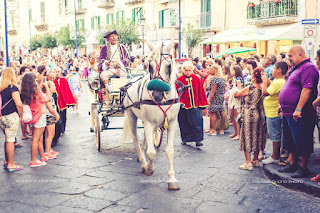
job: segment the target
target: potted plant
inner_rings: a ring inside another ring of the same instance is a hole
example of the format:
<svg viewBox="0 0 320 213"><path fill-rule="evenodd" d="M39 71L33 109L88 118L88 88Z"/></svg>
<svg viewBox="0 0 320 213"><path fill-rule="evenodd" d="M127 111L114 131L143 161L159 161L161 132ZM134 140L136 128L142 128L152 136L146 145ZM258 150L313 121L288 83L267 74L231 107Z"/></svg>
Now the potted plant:
<svg viewBox="0 0 320 213"><path fill-rule="evenodd" d="M248 3L248 7L255 7L255 6L254 2L250 1Z"/></svg>

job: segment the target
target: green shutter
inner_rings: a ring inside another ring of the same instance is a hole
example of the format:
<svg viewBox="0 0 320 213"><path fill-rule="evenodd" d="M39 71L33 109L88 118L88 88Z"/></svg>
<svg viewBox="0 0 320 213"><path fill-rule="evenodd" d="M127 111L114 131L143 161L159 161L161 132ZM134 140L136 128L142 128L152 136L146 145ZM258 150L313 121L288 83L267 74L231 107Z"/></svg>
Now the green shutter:
<svg viewBox="0 0 320 213"><path fill-rule="evenodd" d="M143 14L143 7L141 7L140 14L140 18L142 18Z"/></svg>
<svg viewBox="0 0 320 213"><path fill-rule="evenodd" d="M164 11L162 10L160 11L159 12L159 28L163 28L164 26L164 18L163 20L164 16L163 18Z"/></svg>
<svg viewBox="0 0 320 213"><path fill-rule="evenodd" d="M119 10L116 14L116 22L118 25L119 21Z"/></svg>
<svg viewBox="0 0 320 213"><path fill-rule="evenodd" d="M211 10L211 0L207 0L207 8L206 12L210 12Z"/></svg>
<svg viewBox="0 0 320 213"><path fill-rule="evenodd" d="M94 17L92 17L91 20L91 28L94 29Z"/></svg>
<svg viewBox="0 0 320 213"><path fill-rule="evenodd" d="M109 14L111 15L111 24L115 23L114 22L113 14Z"/></svg>
<svg viewBox="0 0 320 213"><path fill-rule="evenodd" d="M68 4L68 0L65 0L65 5L67 8Z"/></svg>
<svg viewBox="0 0 320 213"><path fill-rule="evenodd" d="M124 21L125 19L124 11L123 9L121 13L122 13L121 21Z"/></svg>
<svg viewBox="0 0 320 213"><path fill-rule="evenodd" d="M135 24L135 15L136 9L134 9L136 8L132 9L132 19Z"/></svg>
<svg viewBox="0 0 320 213"><path fill-rule="evenodd" d="M106 24L109 25L109 14L107 14L106 17Z"/></svg>
<svg viewBox="0 0 320 213"><path fill-rule="evenodd" d="M98 21L98 28L100 25L100 16L97 17Z"/></svg>
<svg viewBox="0 0 320 213"><path fill-rule="evenodd" d="M82 19L81 22L81 28L84 29L85 27L84 23L84 19Z"/></svg>

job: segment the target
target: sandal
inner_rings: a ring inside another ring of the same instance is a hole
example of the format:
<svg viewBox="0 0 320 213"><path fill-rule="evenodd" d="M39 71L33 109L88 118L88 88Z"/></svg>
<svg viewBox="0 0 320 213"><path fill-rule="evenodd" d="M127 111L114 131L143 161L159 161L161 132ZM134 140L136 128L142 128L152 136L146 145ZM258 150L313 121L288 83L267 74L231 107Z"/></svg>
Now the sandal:
<svg viewBox="0 0 320 213"><path fill-rule="evenodd" d="M239 137L238 135L234 137L230 140L239 140L240 138L240 136Z"/></svg>
<svg viewBox="0 0 320 213"><path fill-rule="evenodd" d="M23 144L21 143L16 142L15 145L14 143L15 148L19 148L23 147Z"/></svg>
<svg viewBox="0 0 320 213"><path fill-rule="evenodd" d="M211 130L212 129L208 129L203 131L205 133L209 133Z"/></svg>
<svg viewBox="0 0 320 213"><path fill-rule="evenodd" d="M280 158L280 161L278 163L279 166L286 166L289 162L286 160L284 160Z"/></svg>
<svg viewBox="0 0 320 213"><path fill-rule="evenodd" d="M23 170L23 167L21 166L16 165L14 168L8 168L6 169L10 172L14 172L18 171Z"/></svg>
<svg viewBox="0 0 320 213"><path fill-rule="evenodd" d="M229 136L229 138L233 138L238 135L235 134L233 134Z"/></svg>
<svg viewBox="0 0 320 213"><path fill-rule="evenodd" d="M313 182L320 182L320 174L319 174L314 177L309 179Z"/></svg>
<svg viewBox="0 0 320 213"><path fill-rule="evenodd" d="M214 133L211 131L207 134L210 136L216 136L217 134L218 133Z"/></svg>
<svg viewBox="0 0 320 213"><path fill-rule="evenodd" d="M22 137L22 140L27 140L31 138L28 136L24 137Z"/></svg>
<svg viewBox="0 0 320 213"><path fill-rule="evenodd" d="M8 165L8 162L4 162L3 165L4 168L6 169ZM14 161L14 164L18 163Z"/></svg>

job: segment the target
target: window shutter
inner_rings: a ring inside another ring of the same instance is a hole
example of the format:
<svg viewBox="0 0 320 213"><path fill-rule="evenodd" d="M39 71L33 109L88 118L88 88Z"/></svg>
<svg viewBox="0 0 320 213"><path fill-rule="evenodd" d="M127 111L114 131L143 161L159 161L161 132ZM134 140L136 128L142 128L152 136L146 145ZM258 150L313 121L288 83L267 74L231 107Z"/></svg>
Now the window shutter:
<svg viewBox="0 0 320 213"><path fill-rule="evenodd" d="M119 10L116 14L116 22L118 25L119 21Z"/></svg>
<svg viewBox="0 0 320 213"><path fill-rule="evenodd" d="M91 20L91 28L94 29L94 17L92 17Z"/></svg>
<svg viewBox="0 0 320 213"><path fill-rule="evenodd" d="M113 14L111 14L111 24L113 24L114 23Z"/></svg>
<svg viewBox="0 0 320 213"><path fill-rule="evenodd" d="M160 11L159 12L159 28L163 28L164 27L163 22L164 21L163 18L163 13L164 15L163 10L162 10Z"/></svg>
<svg viewBox="0 0 320 213"><path fill-rule="evenodd" d="M100 22L100 16L97 17L98 25L99 27L101 23Z"/></svg>
<svg viewBox="0 0 320 213"><path fill-rule="evenodd" d="M126 20L125 19L124 12L124 10L120 13L122 13L121 20L122 21Z"/></svg>
<svg viewBox="0 0 320 213"><path fill-rule="evenodd" d="M135 15L136 9L134 9L136 8L132 9L132 19L135 24Z"/></svg>
<svg viewBox="0 0 320 213"><path fill-rule="evenodd" d="M142 18L143 14L143 7L141 7L140 14L140 20Z"/></svg>
<svg viewBox="0 0 320 213"><path fill-rule="evenodd" d="M85 28L84 23L84 19L82 19L81 22L82 25L81 26L83 30Z"/></svg>
<svg viewBox="0 0 320 213"><path fill-rule="evenodd" d="M106 17L106 24L109 25L109 14L107 14Z"/></svg>

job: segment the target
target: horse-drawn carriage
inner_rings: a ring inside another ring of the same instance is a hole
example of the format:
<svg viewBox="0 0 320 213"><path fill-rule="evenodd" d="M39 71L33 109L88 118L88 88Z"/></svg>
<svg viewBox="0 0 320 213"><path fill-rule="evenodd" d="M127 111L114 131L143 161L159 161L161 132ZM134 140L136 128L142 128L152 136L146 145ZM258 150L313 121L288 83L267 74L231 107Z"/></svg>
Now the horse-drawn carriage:
<svg viewBox="0 0 320 213"><path fill-rule="evenodd" d="M126 68L128 75L124 77L115 76L111 76L109 79L108 88L101 89L99 73L92 70L89 76L88 81L90 92L90 108L89 115L91 115L91 123L90 132L95 132L95 141L98 151L100 151L101 145L101 132L108 129L123 129L120 127L109 127L111 117L123 117L125 108L123 106L123 100L126 94L126 89L134 82L138 81L146 74L146 70L142 69L130 68ZM155 145L157 148L161 145L161 141L163 132L159 127L155 131ZM109 99L105 101L103 95L104 89L108 89Z"/></svg>
<svg viewBox="0 0 320 213"><path fill-rule="evenodd" d="M160 146L164 129L167 133L167 146L165 150L168 161L168 177L168 190L179 190L180 188L173 169L173 165L174 147L173 148L174 136L177 125L177 119L180 108L179 95L175 85L178 73L173 55L173 48L174 44L173 40L167 45L163 44L157 48L147 42L150 52L145 60L146 71L139 71L127 69L128 78L109 78L109 83L108 88L110 101L106 104L103 104L102 93L100 90L100 78L97 72L95 77L90 77L91 110L92 130L95 134L97 148L100 150L101 138L101 131L109 129L110 117L119 116L124 116L123 134L121 139L122 143L131 138L137 150L138 158L143 173L148 176L152 175L154 168L154 161L156 157L156 152L155 147ZM137 134L138 118L143 122L143 126L144 138L142 143L140 144ZM179 89L186 90L187 86L181 85Z"/></svg>

